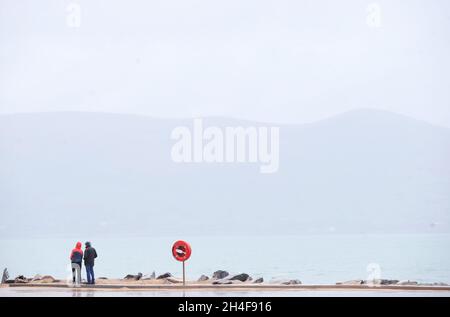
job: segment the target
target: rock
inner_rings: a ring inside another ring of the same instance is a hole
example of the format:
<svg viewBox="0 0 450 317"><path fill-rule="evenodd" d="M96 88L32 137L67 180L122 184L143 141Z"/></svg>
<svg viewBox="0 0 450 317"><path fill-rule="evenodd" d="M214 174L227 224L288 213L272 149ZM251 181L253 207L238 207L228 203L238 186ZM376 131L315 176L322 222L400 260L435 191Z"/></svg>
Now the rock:
<svg viewBox="0 0 450 317"><path fill-rule="evenodd" d="M38 274L34 276L31 281L33 282L42 280L42 276Z"/></svg>
<svg viewBox="0 0 450 317"><path fill-rule="evenodd" d="M270 284L283 285L299 285L303 283L300 280L296 279L289 279L279 278L275 278L270 281Z"/></svg>
<svg viewBox="0 0 450 317"><path fill-rule="evenodd" d="M49 275L47 275L43 276L37 275L32 279L31 278L31 282L38 283L52 283L59 282L59 280L58 280L53 277Z"/></svg>
<svg viewBox="0 0 450 317"><path fill-rule="evenodd" d="M229 273L226 271L222 270L218 270L213 273L212 279L221 280L219 279L224 279L225 277L229 276Z"/></svg>
<svg viewBox="0 0 450 317"><path fill-rule="evenodd" d="M174 277L166 277L168 278L164 278L164 280L170 283L182 283L183 281Z"/></svg>
<svg viewBox="0 0 450 317"><path fill-rule="evenodd" d="M150 276L151 281L152 280L156 279L156 274L154 270Z"/></svg>
<svg viewBox="0 0 450 317"><path fill-rule="evenodd" d="M28 280L25 276L22 275L18 275L20 276L17 276L14 280L15 285L17 282L17 284L22 283L27 283L29 282L29 278Z"/></svg>
<svg viewBox="0 0 450 317"><path fill-rule="evenodd" d="M365 281L363 280L349 280L351 281L339 282L335 284L337 285L361 285L365 283Z"/></svg>
<svg viewBox="0 0 450 317"><path fill-rule="evenodd" d="M424 286L447 286L449 285L441 282L435 282L433 283L421 283L417 285Z"/></svg>
<svg viewBox="0 0 450 317"><path fill-rule="evenodd" d="M440 282L437 282L433 283L433 286L450 286L446 283Z"/></svg>
<svg viewBox="0 0 450 317"><path fill-rule="evenodd" d="M242 274L238 274L233 276L228 279L232 281L237 280L243 282L245 282L251 280L251 278L248 274L244 273L240 273Z"/></svg>
<svg viewBox="0 0 450 317"><path fill-rule="evenodd" d="M397 285L410 286L418 285L418 282L417 281L413 281L407 280L405 281L401 281L397 283Z"/></svg>
<svg viewBox="0 0 450 317"><path fill-rule="evenodd" d="M1 280L1 284L7 283L6 282L9 278L9 273L6 267L3 271L2 277Z"/></svg>
<svg viewBox="0 0 450 317"><path fill-rule="evenodd" d="M222 279L214 281L213 282L212 284L217 285L224 285L233 284L233 281L232 281L228 279Z"/></svg>
<svg viewBox="0 0 450 317"><path fill-rule="evenodd" d="M53 277L49 275L45 275L47 276L43 276L39 281L39 282L44 283L50 283L59 282L59 280L58 280Z"/></svg>
<svg viewBox="0 0 450 317"><path fill-rule="evenodd" d="M262 278L257 278L256 281L255 279L253 283L263 283L264 281L265 280L261 277Z"/></svg>
<svg viewBox="0 0 450 317"><path fill-rule="evenodd" d="M17 279L17 277L14 281L14 284L24 284L29 282L27 280Z"/></svg>
<svg viewBox="0 0 450 317"><path fill-rule="evenodd" d="M197 280L200 282L206 281L209 280L209 277L205 275L201 275L199 279Z"/></svg>
<svg viewBox="0 0 450 317"><path fill-rule="evenodd" d="M143 274L139 272L137 275L135 275L129 274L124 277L125 280L136 280L136 281L141 279L143 275Z"/></svg>
<svg viewBox="0 0 450 317"><path fill-rule="evenodd" d="M394 285L398 284L399 280L392 280L382 279L380 282L381 285Z"/></svg>
<svg viewBox="0 0 450 317"><path fill-rule="evenodd" d="M162 274L157 277L157 279L166 279L173 276L172 275L172 274L168 272L163 274Z"/></svg>
<svg viewBox="0 0 450 317"><path fill-rule="evenodd" d="M335 284L337 285L398 285L399 281L400 280L380 279L376 279L372 280L352 280L343 282L339 282Z"/></svg>
<svg viewBox="0 0 450 317"><path fill-rule="evenodd" d="M300 280L296 279L291 279L293 280L289 280L281 283L283 285L300 285L303 283Z"/></svg>
<svg viewBox="0 0 450 317"><path fill-rule="evenodd" d="M152 273L153 274L148 275L144 275L141 279L142 280L152 280L156 279L156 275L154 270Z"/></svg>
<svg viewBox="0 0 450 317"><path fill-rule="evenodd" d="M362 284L367 285L395 285L400 281L396 280L380 279L376 279L372 280L364 280Z"/></svg>

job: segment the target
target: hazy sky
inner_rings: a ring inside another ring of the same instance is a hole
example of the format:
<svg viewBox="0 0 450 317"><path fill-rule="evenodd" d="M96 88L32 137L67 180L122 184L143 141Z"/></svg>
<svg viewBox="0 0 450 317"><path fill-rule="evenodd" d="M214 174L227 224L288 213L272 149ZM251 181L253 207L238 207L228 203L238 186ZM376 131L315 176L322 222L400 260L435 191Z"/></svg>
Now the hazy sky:
<svg viewBox="0 0 450 317"><path fill-rule="evenodd" d="M0 0L0 113L66 110L134 113L163 117L180 117L219 115L277 122L309 122L351 109L363 107L386 109L450 127L450 0L399 0L379 1L349 0L340 1L232 0L221 1L205 0L124 1L103 0ZM79 23L76 15L78 6L81 10Z"/></svg>

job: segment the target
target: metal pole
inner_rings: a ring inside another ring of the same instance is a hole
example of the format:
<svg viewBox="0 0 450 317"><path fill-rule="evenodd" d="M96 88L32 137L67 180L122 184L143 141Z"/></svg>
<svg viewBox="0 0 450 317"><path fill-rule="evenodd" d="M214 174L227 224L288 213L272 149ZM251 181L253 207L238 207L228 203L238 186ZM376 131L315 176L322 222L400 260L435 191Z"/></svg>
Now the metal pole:
<svg viewBox="0 0 450 317"><path fill-rule="evenodd" d="M183 263L183 286L185 286L185 261L181 262Z"/></svg>

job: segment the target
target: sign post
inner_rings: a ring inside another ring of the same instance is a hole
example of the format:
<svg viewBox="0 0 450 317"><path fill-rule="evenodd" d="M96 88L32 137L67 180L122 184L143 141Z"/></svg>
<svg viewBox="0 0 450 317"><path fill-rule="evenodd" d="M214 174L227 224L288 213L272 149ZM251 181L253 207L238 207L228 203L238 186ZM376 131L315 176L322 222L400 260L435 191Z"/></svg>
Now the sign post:
<svg viewBox="0 0 450 317"><path fill-rule="evenodd" d="M183 286L185 286L185 261L182 262L183 270Z"/></svg>
<svg viewBox="0 0 450 317"><path fill-rule="evenodd" d="M172 254L177 261L181 261L182 263L183 281L183 285L184 287L186 282L185 275L185 261L186 261L190 258L192 251L190 245L186 242L182 240L178 240L173 244L172 249Z"/></svg>

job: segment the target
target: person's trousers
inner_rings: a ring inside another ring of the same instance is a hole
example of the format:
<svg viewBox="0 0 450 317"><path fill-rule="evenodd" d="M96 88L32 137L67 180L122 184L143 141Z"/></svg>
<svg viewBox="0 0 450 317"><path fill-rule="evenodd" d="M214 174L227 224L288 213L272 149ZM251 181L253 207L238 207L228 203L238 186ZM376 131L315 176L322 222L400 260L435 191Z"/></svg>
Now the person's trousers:
<svg viewBox="0 0 450 317"><path fill-rule="evenodd" d="M73 283L80 284L81 282L81 263L72 263L72 271Z"/></svg>
<svg viewBox="0 0 450 317"><path fill-rule="evenodd" d="M87 279L88 284L93 284L95 283L94 270L94 266L92 265L85 265L86 269Z"/></svg>

